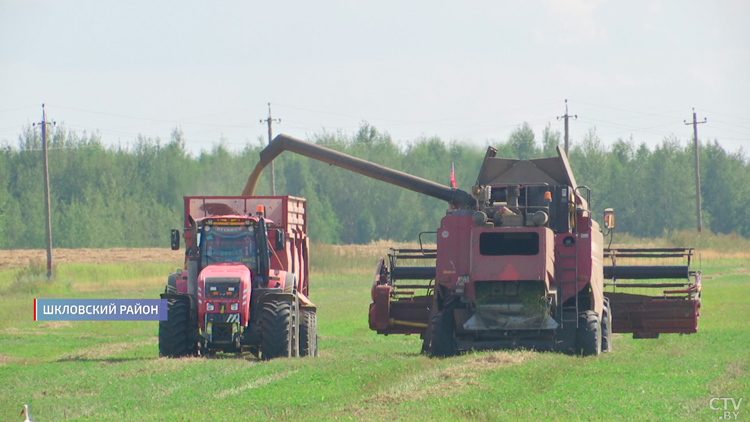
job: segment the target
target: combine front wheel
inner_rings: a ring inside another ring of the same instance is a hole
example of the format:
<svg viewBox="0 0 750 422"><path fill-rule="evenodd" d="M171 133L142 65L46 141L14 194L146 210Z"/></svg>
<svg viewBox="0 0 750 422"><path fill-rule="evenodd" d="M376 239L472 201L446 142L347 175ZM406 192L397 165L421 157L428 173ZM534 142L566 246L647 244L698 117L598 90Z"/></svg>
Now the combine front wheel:
<svg viewBox="0 0 750 422"><path fill-rule="evenodd" d="M431 320L432 330L432 335L430 343L430 355L433 357L448 357L456 355L458 351L455 336L455 329L454 314L453 310L447 310L436 313Z"/></svg>
<svg viewBox="0 0 750 422"><path fill-rule="evenodd" d="M278 300L271 300L263 303L261 339L261 359L266 360L281 357L290 357L292 352L293 328L292 307L290 302Z"/></svg>
<svg viewBox="0 0 750 422"><path fill-rule="evenodd" d="M601 326L598 315L593 311L590 310L579 313L578 327L576 334L576 351L584 356L592 356L599 355L601 351L602 345Z"/></svg>

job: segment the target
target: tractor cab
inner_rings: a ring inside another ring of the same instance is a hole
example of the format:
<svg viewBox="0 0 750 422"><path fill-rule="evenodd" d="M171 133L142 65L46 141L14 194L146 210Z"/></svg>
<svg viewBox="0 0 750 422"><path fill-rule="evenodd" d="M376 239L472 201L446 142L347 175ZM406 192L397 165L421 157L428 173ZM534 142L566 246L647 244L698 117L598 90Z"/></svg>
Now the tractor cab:
<svg viewBox="0 0 750 422"><path fill-rule="evenodd" d="M223 216L218 218L210 217L197 220L199 243L200 267L205 268L213 264L238 264L246 266L251 271L258 269L258 259L256 249L258 234L256 230L258 219L254 217L230 216Z"/></svg>

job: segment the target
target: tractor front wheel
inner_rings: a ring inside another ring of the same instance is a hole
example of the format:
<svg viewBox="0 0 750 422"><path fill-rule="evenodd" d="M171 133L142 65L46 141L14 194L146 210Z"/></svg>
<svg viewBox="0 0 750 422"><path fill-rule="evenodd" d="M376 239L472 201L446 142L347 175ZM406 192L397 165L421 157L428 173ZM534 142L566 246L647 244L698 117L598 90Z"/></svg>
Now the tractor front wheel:
<svg viewBox="0 0 750 422"><path fill-rule="evenodd" d="M444 310L435 314L431 321L432 328L430 346L430 355L433 357L449 357L458 354L455 335L455 323L453 310Z"/></svg>
<svg viewBox="0 0 750 422"><path fill-rule="evenodd" d="M579 313L578 327L576 334L576 348L578 353L584 356L595 356L600 354L602 346L601 324L598 315L593 311L590 310Z"/></svg>
<svg viewBox="0 0 750 422"><path fill-rule="evenodd" d="M189 356L195 356L197 353L197 342L195 342L195 330L190 328L196 324L191 324L190 317L190 304L188 300L184 299L168 299L167 320L159 321L159 350L160 356L174 358Z"/></svg>
<svg viewBox="0 0 750 422"><path fill-rule="evenodd" d="M269 300L263 304L262 316L261 339L261 360L268 360L281 357L290 357L292 353L293 327L292 306L290 302L279 300Z"/></svg>

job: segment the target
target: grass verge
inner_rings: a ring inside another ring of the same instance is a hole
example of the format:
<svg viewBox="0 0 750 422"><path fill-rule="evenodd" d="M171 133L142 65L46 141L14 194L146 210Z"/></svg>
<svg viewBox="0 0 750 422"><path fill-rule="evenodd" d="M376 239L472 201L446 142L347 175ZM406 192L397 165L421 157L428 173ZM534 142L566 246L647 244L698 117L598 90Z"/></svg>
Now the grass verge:
<svg viewBox="0 0 750 422"><path fill-rule="evenodd" d="M138 420L191 421L285 419L305 420L432 420L441 421L550 420L571 421L628 420L716 420L720 415L708 408L711 397L750 397L750 294L750 269L744 260L704 260L703 297L699 333L687 336L667 335L655 340L636 340L620 334L615 337L615 352L592 358L522 351L472 353L449 359L432 359L419 355L421 340L414 336L377 336L366 327L373 259L383 253L372 249L328 250L316 246L317 253L333 255L326 261L314 254L311 298L319 305L320 357L259 362L248 356L221 355L213 359L158 359L156 322L33 322L31 301L41 293L9 289L16 274L0 273L0 280L8 280L0 297L0 380L5 392L0 397L0 420L16 420L24 402L30 403L35 420L85 420L108 421ZM139 264L60 264L57 275L64 288L43 291L44 297L108 298L157 298L172 264L148 266ZM750 420L750 409L744 402L737 420Z"/></svg>

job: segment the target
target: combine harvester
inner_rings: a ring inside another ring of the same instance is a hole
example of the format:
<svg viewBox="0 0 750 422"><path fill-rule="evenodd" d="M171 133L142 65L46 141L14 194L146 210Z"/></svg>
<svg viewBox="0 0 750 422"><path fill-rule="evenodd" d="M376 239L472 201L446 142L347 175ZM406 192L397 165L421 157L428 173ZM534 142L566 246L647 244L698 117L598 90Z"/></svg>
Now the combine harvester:
<svg viewBox="0 0 750 422"><path fill-rule="evenodd" d="M304 199L287 196L194 196L184 198L184 237L186 244L185 268L170 275L162 299L168 299L168 319L159 324L159 350L162 357L177 357L213 354L220 351L227 352L249 351L265 360L280 357L317 356L316 306L309 300L308 255L308 242ZM180 232L172 229L171 242L173 251L180 249Z"/></svg>
<svg viewBox="0 0 750 422"><path fill-rule="evenodd" d="M693 250L677 249L605 249L603 232L590 213L590 189L577 185L564 152L558 148L558 157L524 160L496 158L496 149L489 147L476 182L470 194L280 134L260 155L260 159L247 182L243 195L252 195L263 168L286 150L445 201L450 205L435 233L437 249L396 249L378 263L372 287L372 301L369 311L369 327L381 334L421 334L424 352L441 358L474 349L528 348L591 355L613 350L612 333L633 333L635 338L653 338L662 333L696 333L700 302L700 272L688 269ZM687 266L649 266L617 265L622 259L686 257ZM603 219L609 236L614 228L614 210L607 209ZM653 279L680 279L666 284Z"/></svg>

